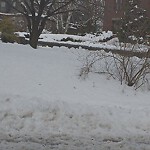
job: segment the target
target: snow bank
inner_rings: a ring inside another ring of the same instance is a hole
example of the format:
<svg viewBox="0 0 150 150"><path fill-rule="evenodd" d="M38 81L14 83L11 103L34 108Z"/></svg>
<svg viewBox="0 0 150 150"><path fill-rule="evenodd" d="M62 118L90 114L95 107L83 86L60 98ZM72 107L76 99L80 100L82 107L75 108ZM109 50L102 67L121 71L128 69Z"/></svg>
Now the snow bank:
<svg viewBox="0 0 150 150"><path fill-rule="evenodd" d="M6 44L0 43L0 121L1 119L0 128L0 148L4 149L14 147L14 149L25 147L29 149L33 148L34 149L38 148L43 149L49 148L58 149L89 149L97 149L102 148L107 150L109 147L115 150L119 149L119 148L123 150L132 148L136 149L141 148L150 148L150 118L150 108L149 110L150 103L149 99L150 93L146 91L144 92L135 92L130 88L122 86L116 81L112 80L108 80L103 76L91 74L87 80L83 81L78 76L81 65L81 61L78 61L79 57L84 55L88 52L81 49L77 50L64 48L39 48L35 50L29 47L28 45L24 46L16 44Z"/></svg>

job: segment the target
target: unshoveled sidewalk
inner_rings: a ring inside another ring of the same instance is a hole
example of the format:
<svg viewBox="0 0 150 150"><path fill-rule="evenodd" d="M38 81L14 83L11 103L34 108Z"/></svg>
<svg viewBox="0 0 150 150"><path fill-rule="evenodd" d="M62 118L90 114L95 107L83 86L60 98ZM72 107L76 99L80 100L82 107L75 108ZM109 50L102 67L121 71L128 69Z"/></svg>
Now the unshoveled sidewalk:
<svg viewBox="0 0 150 150"><path fill-rule="evenodd" d="M102 138L104 139L93 137L74 137L67 135L53 135L46 139L45 139L41 137L37 138L24 136L25 137L13 137L13 136L5 139L1 139L0 142L0 150L149 150L150 148L150 142L143 138L144 139L140 138L135 139L132 137L131 139L131 137L127 139L119 138L110 138L112 137L106 138Z"/></svg>

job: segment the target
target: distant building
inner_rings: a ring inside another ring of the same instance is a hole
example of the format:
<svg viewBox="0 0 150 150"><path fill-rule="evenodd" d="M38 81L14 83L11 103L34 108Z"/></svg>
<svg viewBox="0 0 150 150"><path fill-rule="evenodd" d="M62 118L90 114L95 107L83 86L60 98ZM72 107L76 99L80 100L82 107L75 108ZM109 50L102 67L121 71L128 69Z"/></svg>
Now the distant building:
<svg viewBox="0 0 150 150"><path fill-rule="evenodd" d="M109 31L107 30L109 30L113 31L116 27L121 17L123 17L124 13L124 11L126 4L126 0L105 0L105 4L104 17L103 30ZM146 11L147 9L147 14L150 18L150 0L142 0L140 1L141 3L141 7L145 9Z"/></svg>
<svg viewBox="0 0 150 150"><path fill-rule="evenodd" d="M10 13L12 11L10 6L7 4L5 0L0 0L0 12L3 13ZM11 3L11 0L10 1Z"/></svg>
<svg viewBox="0 0 150 150"><path fill-rule="evenodd" d="M19 3L20 5L20 0L9 0L9 4L5 1L7 0L0 0L0 12L3 13L13 13L16 11L10 6L13 5L15 7L20 7ZM12 5L9 5L10 4Z"/></svg>

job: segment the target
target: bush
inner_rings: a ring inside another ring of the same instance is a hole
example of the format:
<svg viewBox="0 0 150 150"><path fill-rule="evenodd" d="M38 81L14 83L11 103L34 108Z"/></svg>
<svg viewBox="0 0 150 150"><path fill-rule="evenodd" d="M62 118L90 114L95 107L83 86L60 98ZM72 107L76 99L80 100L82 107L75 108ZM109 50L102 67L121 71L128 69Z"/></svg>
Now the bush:
<svg viewBox="0 0 150 150"><path fill-rule="evenodd" d="M82 40L72 39L74 38L69 37L61 39L61 41L68 42L66 41L77 42L82 42Z"/></svg>
<svg viewBox="0 0 150 150"><path fill-rule="evenodd" d="M18 39L15 34L13 34L2 32L1 37L2 42L8 43L6 42L10 43L13 43L18 41Z"/></svg>
<svg viewBox="0 0 150 150"><path fill-rule="evenodd" d="M96 72L94 73L105 74L109 76L107 77L111 77L120 81L121 84L126 84L126 85L134 87L134 89L137 89L141 87L146 87L149 89L150 68L150 58L148 57L150 53L150 51L147 51L147 53L145 57L139 58L135 56L127 56L129 55L123 56L125 55L106 53L101 51L99 52L92 52L87 55L82 61L83 65L81 68L80 73L79 75L84 79L87 77L90 72Z"/></svg>
<svg viewBox="0 0 150 150"><path fill-rule="evenodd" d="M13 24L12 24L10 19L6 18L4 18L0 23L0 30L1 32L12 33L14 32L14 28Z"/></svg>
<svg viewBox="0 0 150 150"><path fill-rule="evenodd" d="M110 66L114 69L108 70L112 73L113 77L117 78L121 83L121 84L124 83L128 85L129 86L134 86L136 90L137 89L142 86L146 84L148 80L150 73L150 59L148 57L138 58L134 56L135 57L126 56L122 56L115 54L114 53L111 57L112 62L109 64L109 68ZM148 56L148 51L147 54Z"/></svg>
<svg viewBox="0 0 150 150"><path fill-rule="evenodd" d="M13 43L18 41L18 40L15 34L14 33L14 28L13 24L12 24L10 19L6 18L5 18L0 22L0 26L1 38L2 41L7 43L8 42Z"/></svg>

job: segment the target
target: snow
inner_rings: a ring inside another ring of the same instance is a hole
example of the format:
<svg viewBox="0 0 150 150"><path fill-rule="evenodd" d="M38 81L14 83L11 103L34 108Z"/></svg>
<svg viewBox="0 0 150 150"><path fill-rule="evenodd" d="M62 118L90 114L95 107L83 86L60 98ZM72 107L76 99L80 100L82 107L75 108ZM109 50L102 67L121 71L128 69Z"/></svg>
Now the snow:
<svg viewBox="0 0 150 150"><path fill-rule="evenodd" d="M53 34L45 30L44 30L43 34L41 34L40 38L42 39L41 41L53 42L54 41L60 41L65 38L71 38L75 40L80 40L84 42L88 41L91 42L98 42L110 37L114 35L113 34L111 31L106 32L104 31L99 35L87 34L84 36L75 35L63 34ZM28 34L25 32L15 32L19 34L19 36L24 37L25 34Z"/></svg>
<svg viewBox="0 0 150 150"><path fill-rule="evenodd" d="M83 36L76 35L60 34L55 34L49 33L44 30L44 33L40 35L39 41L48 42L63 43L77 45L87 46L92 47L104 49L115 50L121 50L143 51L147 51L149 47L150 46L140 45L135 45L133 46L132 44L128 43L127 44L119 43L119 41L117 37L113 38L113 33L110 31L105 32L104 30L100 35L85 34L87 35ZM20 37L24 37L27 33L25 32L16 32ZM65 41L63 40L69 38L75 41L69 41L71 40ZM107 39L110 39L106 42L103 42Z"/></svg>
<svg viewBox="0 0 150 150"><path fill-rule="evenodd" d="M82 65L78 58L85 55L89 52L82 49L68 49L64 47L44 48L40 47L36 50L28 46L30 45L8 44L0 43L0 122L0 149L16 150L25 149L37 149L46 150L50 149L63 150L97 150L101 149L106 150L127 150L134 149L139 150L143 149L148 150L150 149L150 108L150 103L149 99L150 95L150 91L134 91L131 87L127 87L112 79L108 79L103 75L99 75L91 73L85 81L79 77L80 68Z"/></svg>

